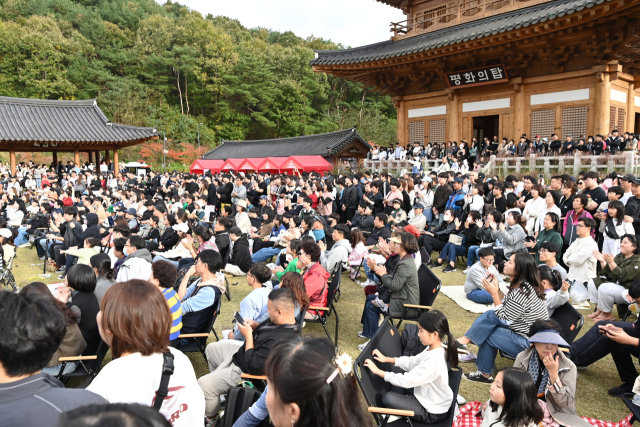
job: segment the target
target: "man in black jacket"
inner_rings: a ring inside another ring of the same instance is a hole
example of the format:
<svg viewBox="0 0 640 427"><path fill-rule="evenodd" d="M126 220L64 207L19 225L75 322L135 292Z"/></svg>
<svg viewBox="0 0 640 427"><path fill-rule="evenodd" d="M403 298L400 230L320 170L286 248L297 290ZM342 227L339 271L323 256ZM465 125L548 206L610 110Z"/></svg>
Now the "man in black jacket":
<svg viewBox="0 0 640 427"><path fill-rule="evenodd" d="M438 185L435 191L432 212L433 210L433 218L432 228L435 228L442 220L444 216L444 209L453 191L452 187L447 183L449 176L449 174L445 172L441 172L438 176Z"/></svg>
<svg viewBox="0 0 640 427"><path fill-rule="evenodd" d="M372 214L373 210L372 211L373 207L365 202L362 202L358 208L358 214L354 215L351 225L359 229L364 232L371 232L373 228L374 224L374 218Z"/></svg>
<svg viewBox="0 0 640 427"><path fill-rule="evenodd" d="M222 258L222 268L225 268L228 260L227 257L229 254L231 240L230 242L229 230L230 230L232 226L232 222L229 218L225 218L219 217L214 227L215 239L216 246L217 246Z"/></svg>
<svg viewBox="0 0 640 427"><path fill-rule="evenodd" d="M607 150L611 152L611 154L615 154L620 150L620 146L623 142L621 137L620 137L618 133L619 132L616 128L612 132L612 136L611 136L606 140L607 146Z"/></svg>
<svg viewBox="0 0 640 427"><path fill-rule="evenodd" d="M278 341L294 339L298 334L294 313L295 307L295 298L291 289L279 288L269 294L267 303L269 318L260 324L247 318L243 324L238 323L237 326L246 341L241 347L229 339L209 344L206 349L205 353L211 373L200 378L198 382L204 393L206 406L205 414L209 419L216 416L220 407L220 396L226 393L241 381L241 374L264 375L264 364L271 349Z"/></svg>
<svg viewBox="0 0 640 427"><path fill-rule="evenodd" d="M229 231L229 235L230 239L233 243L228 263L225 267L224 271L235 276L245 276L253 263L250 250L249 249L249 244L247 239L243 234L239 227L232 227Z"/></svg>
<svg viewBox="0 0 640 427"><path fill-rule="evenodd" d="M391 231L386 225L388 218L386 214L377 214L374 219L374 227L369 237L366 242L367 249L370 250L378 243L380 237L386 240L391 237Z"/></svg>
<svg viewBox="0 0 640 427"><path fill-rule="evenodd" d="M53 224L51 224L51 229L55 232L60 232L61 236L47 235L48 240L56 240L60 242L53 245L53 253L57 264L62 267L55 273L61 273L65 271L65 255L60 253L60 250L65 250L72 246L79 246L80 243L72 232L72 228L76 227L81 230L81 224L75 219L77 215L78 211L76 207L71 206L65 208L63 215L65 222L61 224L59 229ZM73 227L69 226L73 223Z"/></svg>
<svg viewBox="0 0 640 427"><path fill-rule="evenodd" d="M346 187L343 191L341 202L342 208L343 213L344 211L344 221L340 221L343 222L350 221L354 215L357 209L358 203L358 193L357 189L354 184L355 178L356 177L350 176L345 178L345 187Z"/></svg>
<svg viewBox="0 0 640 427"><path fill-rule="evenodd" d="M625 207L625 215L624 220L627 222L631 222L634 228L636 235L640 235L640 179L634 177L630 174L629 179L632 184L632 191L633 197L629 198Z"/></svg>
<svg viewBox="0 0 640 427"><path fill-rule="evenodd" d="M229 175L222 175L222 186L218 187L217 192L219 196L221 204L231 204L231 195L233 191L233 183L231 183Z"/></svg>

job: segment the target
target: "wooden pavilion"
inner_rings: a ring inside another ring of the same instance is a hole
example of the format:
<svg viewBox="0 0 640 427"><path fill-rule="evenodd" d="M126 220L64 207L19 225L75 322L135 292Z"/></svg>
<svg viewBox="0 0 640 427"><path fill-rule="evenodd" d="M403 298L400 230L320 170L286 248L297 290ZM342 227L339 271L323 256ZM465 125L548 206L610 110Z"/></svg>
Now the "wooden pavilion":
<svg viewBox="0 0 640 427"><path fill-rule="evenodd" d="M522 134L548 136L555 132L560 138L604 134L614 129L640 133L640 0L377 0L404 11L407 21L391 24L392 40L357 48L332 51L316 51L316 59L311 61L312 70L363 83L391 96L397 108L397 137L400 144L456 141L495 136L518 139Z"/></svg>
<svg viewBox="0 0 640 427"><path fill-rule="evenodd" d="M104 151L104 159L109 161L113 151L113 163L118 164L118 149L129 146L144 143L149 140L159 138L156 129L150 128L129 126L111 123L98 106L96 100L66 101L0 97L0 151L8 151L10 155L10 162L12 174L16 171L16 152L53 152L53 163L58 164L57 153L62 152L74 152L75 164L80 164L80 152L87 152L90 162L95 155L96 162L100 160L100 152Z"/></svg>

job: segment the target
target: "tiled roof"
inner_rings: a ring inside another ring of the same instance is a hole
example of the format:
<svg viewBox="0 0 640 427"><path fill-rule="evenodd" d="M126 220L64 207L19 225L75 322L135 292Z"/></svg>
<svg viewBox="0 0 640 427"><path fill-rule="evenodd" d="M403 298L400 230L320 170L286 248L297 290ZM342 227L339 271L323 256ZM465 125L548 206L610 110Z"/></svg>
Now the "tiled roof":
<svg viewBox="0 0 640 427"><path fill-rule="evenodd" d="M401 3L402 5L403 0L375 0L381 3L383 3L396 8L401 8Z"/></svg>
<svg viewBox="0 0 640 427"><path fill-rule="evenodd" d="M98 106L96 100L66 101L15 98L0 96L0 141L57 142L92 142L121 143L154 137L158 135L155 128L136 127L111 123Z"/></svg>
<svg viewBox="0 0 640 427"><path fill-rule="evenodd" d="M359 141L369 148L369 143L356 132L356 127L323 134L274 139L242 141L222 141L221 145L210 151L203 156L204 159L212 160L217 159L263 157L288 157L294 155L305 156L318 155L328 157L337 154L355 140Z"/></svg>
<svg viewBox="0 0 640 427"><path fill-rule="evenodd" d="M359 63L392 58L422 52L441 47L469 41L529 26L535 24L556 19L610 0L557 0L516 10L416 36L402 39L397 41L386 41L366 46L351 49L324 51L317 51L316 59L310 61L310 65L334 65Z"/></svg>

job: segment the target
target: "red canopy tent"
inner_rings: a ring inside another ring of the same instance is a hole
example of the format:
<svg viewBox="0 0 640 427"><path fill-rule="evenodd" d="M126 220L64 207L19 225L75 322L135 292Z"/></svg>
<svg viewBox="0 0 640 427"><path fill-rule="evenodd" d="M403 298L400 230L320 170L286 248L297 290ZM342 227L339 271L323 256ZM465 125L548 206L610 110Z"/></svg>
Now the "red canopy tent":
<svg viewBox="0 0 640 427"><path fill-rule="evenodd" d="M227 171L231 170L238 171L241 163L243 163L245 159L240 159L228 158L223 164L221 168L222 171Z"/></svg>
<svg viewBox="0 0 640 427"><path fill-rule="evenodd" d="M320 172L329 171L333 170L333 165L328 161L321 156L290 156L285 164L289 165L291 161L298 165L296 169L308 172Z"/></svg>
<svg viewBox="0 0 640 427"><path fill-rule="evenodd" d="M263 159L258 166L258 171L271 172L280 172L280 168L287 159L286 157L268 157Z"/></svg>
<svg viewBox="0 0 640 427"><path fill-rule="evenodd" d="M260 170L258 168L264 159L262 158L247 158L242 161L238 167L239 172L240 171L256 171Z"/></svg>
<svg viewBox="0 0 640 427"><path fill-rule="evenodd" d="M190 168L190 174L203 174L205 170L209 170L213 173L216 173L220 171L224 162L223 160L204 160L200 159L195 161Z"/></svg>

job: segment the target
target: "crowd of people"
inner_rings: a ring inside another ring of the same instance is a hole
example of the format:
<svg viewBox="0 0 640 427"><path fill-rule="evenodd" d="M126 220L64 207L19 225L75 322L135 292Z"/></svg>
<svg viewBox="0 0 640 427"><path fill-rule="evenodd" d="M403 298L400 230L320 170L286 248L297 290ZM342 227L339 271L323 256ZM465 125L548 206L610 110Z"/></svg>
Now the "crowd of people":
<svg viewBox="0 0 640 427"><path fill-rule="evenodd" d="M389 358L374 348L364 367L396 387L382 399L388 408L414 411L414 419L428 424L443 421L455 396L448 384L448 369L462 363L476 364L463 375L467 381L491 385L489 401L481 407L482 425L529 426L547 419L548 425L587 425L576 414L577 371L612 353L622 384L608 391L615 398L632 391L638 375L631 356L640 355L640 333L634 324L614 321L614 308L640 302L640 259L637 237L640 227L640 180L631 174L583 172L579 176L557 175L548 181L530 176L489 177L477 172L408 172L398 177L366 171L346 176L314 173L291 176L270 173L193 175L176 173L119 174L91 165L43 168L28 162L3 181L0 259L6 266L18 248L33 250L56 270L64 284L54 289L37 281L25 285L17 292L0 291L0 406L9 425L79 425L91 417L141 417L153 406L170 426L218 425L224 396L247 375L267 375L269 385L258 401L235 422L237 426L257 426L269 416L274 426L367 425L371 422L360 406L355 380L329 341L300 336L302 324L324 317L332 275L341 270L364 289L359 350L364 350L378 330L381 316L418 316L418 311L404 306L420 304L419 267L446 273L458 271L459 257L466 257L464 292L470 301L490 307L460 338L452 336L446 314L433 309L419 317L418 338L427 349L411 357ZM230 276L245 276L251 292L239 302L235 326L203 351L210 372L198 378L190 361L180 349L192 341L179 335L205 333L223 301ZM562 327L551 316L571 298L575 302L586 299L596 305L593 328L572 344L564 340ZM109 345L112 357L86 389L65 389L59 379L79 368L78 356L94 355L102 345ZM515 366L493 374L498 350L515 357ZM173 367L165 382L168 363ZM381 368L396 365L394 372Z"/></svg>
<svg viewBox="0 0 640 427"><path fill-rule="evenodd" d="M408 161L414 171L420 170L425 160L441 160L446 169L456 172L468 173L473 170L478 171L485 166L491 156L504 157L523 157L532 155L541 156L571 156L578 152L587 155L617 154L627 151L638 152L640 135L629 132L624 132L614 129L606 135L594 135L574 137L569 135L562 139L554 133L548 137L539 135L529 136L523 133L518 141L505 137L500 139L496 136L479 139L474 136L470 143L463 141L452 141L424 144L423 141L413 142L406 148L397 143L395 146L385 147L374 144L367 155L367 160L380 161Z"/></svg>

